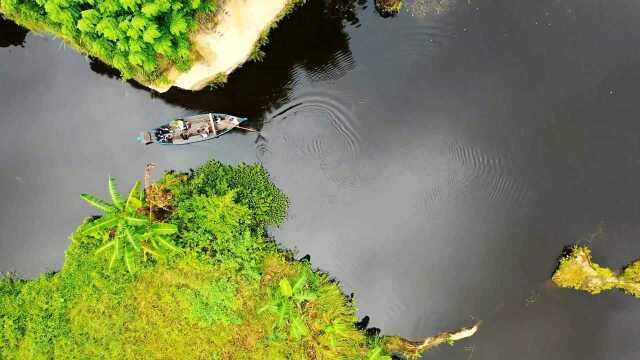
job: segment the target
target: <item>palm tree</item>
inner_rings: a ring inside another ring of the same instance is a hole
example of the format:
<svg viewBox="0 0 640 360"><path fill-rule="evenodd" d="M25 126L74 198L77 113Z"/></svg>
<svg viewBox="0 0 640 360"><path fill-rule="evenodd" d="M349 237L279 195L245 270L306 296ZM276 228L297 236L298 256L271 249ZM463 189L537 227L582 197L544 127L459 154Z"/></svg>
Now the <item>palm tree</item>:
<svg viewBox="0 0 640 360"><path fill-rule="evenodd" d="M110 251L109 271L117 261L122 258L129 272L133 273L134 263L134 254L141 254L145 260L148 253L158 258L164 257L168 251L173 252L180 251L166 237L177 232L177 228L174 224L160 223L153 223L138 210L143 209L144 193L140 191L140 184L138 180L129 193L125 203L117 189L116 179L109 177L108 187L112 203L107 202L89 194L82 194L81 198L91 205L104 212L102 217L85 225L80 231L84 235L88 235L102 240L103 244L96 250L95 255Z"/></svg>

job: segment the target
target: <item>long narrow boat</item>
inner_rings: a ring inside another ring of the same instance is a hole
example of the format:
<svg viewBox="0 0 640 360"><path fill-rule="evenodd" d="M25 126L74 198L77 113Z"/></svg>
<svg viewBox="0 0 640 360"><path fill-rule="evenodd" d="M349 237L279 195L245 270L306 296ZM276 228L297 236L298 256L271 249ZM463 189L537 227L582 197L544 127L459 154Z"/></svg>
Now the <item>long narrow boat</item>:
<svg viewBox="0 0 640 360"><path fill-rule="evenodd" d="M233 129L248 119L230 115L215 113L209 113L174 119L169 123L142 133L138 136L138 140L146 145L154 143L165 145L184 145L214 139L220 137Z"/></svg>

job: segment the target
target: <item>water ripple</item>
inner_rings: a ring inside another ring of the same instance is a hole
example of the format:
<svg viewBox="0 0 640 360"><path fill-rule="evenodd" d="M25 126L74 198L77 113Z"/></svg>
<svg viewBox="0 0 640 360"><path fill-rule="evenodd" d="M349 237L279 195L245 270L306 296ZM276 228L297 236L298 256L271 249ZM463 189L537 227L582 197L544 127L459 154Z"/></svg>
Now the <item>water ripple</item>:
<svg viewBox="0 0 640 360"><path fill-rule="evenodd" d="M506 158L486 152L479 148L460 143L451 143L448 150L448 157L452 166L446 180L439 184L434 185L425 195L424 200L427 209L433 208L439 201L452 197L463 197L473 191L482 191L491 202L506 202L517 203L526 200L529 194L527 187L516 176L513 164Z"/></svg>
<svg viewBox="0 0 640 360"><path fill-rule="evenodd" d="M277 110L268 122L281 129L279 135L283 143L292 141L287 147L292 147L296 156L305 160L314 160L322 171L331 181L343 186L357 186L359 181L356 169L361 149L362 140L358 132L358 124L349 106L345 104L342 98L327 91L309 91L294 98L292 102ZM287 134L296 134L295 137Z"/></svg>
<svg viewBox="0 0 640 360"><path fill-rule="evenodd" d="M330 55L326 61L317 66L308 66L307 69L306 75L309 80L313 82L320 81L330 81L339 79L346 75L347 73L355 68L355 63L351 51L339 49Z"/></svg>

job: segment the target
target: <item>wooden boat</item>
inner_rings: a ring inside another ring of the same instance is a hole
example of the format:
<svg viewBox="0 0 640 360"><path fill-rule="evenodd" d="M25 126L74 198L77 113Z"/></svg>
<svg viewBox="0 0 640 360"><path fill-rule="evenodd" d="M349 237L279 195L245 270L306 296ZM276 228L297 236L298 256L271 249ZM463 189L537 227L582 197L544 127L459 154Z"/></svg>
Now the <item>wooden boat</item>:
<svg viewBox="0 0 640 360"><path fill-rule="evenodd" d="M165 145L184 145L214 139L223 135L235 128L240 124L248 119L225 114L211 113L174 119L169 123L142 133L138 136L138 140L146 145L154 143Z"/></svg>

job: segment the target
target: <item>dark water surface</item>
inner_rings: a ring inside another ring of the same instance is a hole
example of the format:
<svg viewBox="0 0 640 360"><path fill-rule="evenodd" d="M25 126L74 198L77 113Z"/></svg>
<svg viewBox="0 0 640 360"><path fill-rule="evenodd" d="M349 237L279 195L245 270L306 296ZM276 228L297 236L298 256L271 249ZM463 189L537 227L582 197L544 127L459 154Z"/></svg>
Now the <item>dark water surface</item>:
<svg viewBox="0 0 640 360"><path fill-rule="evenodd" d="M484 319L482 330L471 340L429 353L431 359L640 359L640 301L616 292L594 297L552 287L548 281L563 247L602 228L604 235L589 238L598 262L619 268L640 255L640 100L640 2L632 0L445 1L446 7L434 13L432 0L409 0L400 16L388 20L377 17L370 2L313 0L274 31L264 63L247 65L231 76L226 88L195 93L174 90L166 94L154 94L133 84L122 82L104 65L90 61L52 39L27 33L8 22L0 22L0 230L0 270L31 276L60 267L68 235L83 217L94 212L79 199L81 191L105 195L107 175L119 177L123 188L141 176L144 163L154 160L164 168L189 169L214 156L228 163L261 161L293 202L288 221L273 233L280 242L311 256L314 264L331 273L357 296L362 315L367 314L382 332L416 338ZM219 141L178 148L140 146L135 140L137 132L178 114L216 111L250 116L267 140L250 133L234 133Z"/></svg>

